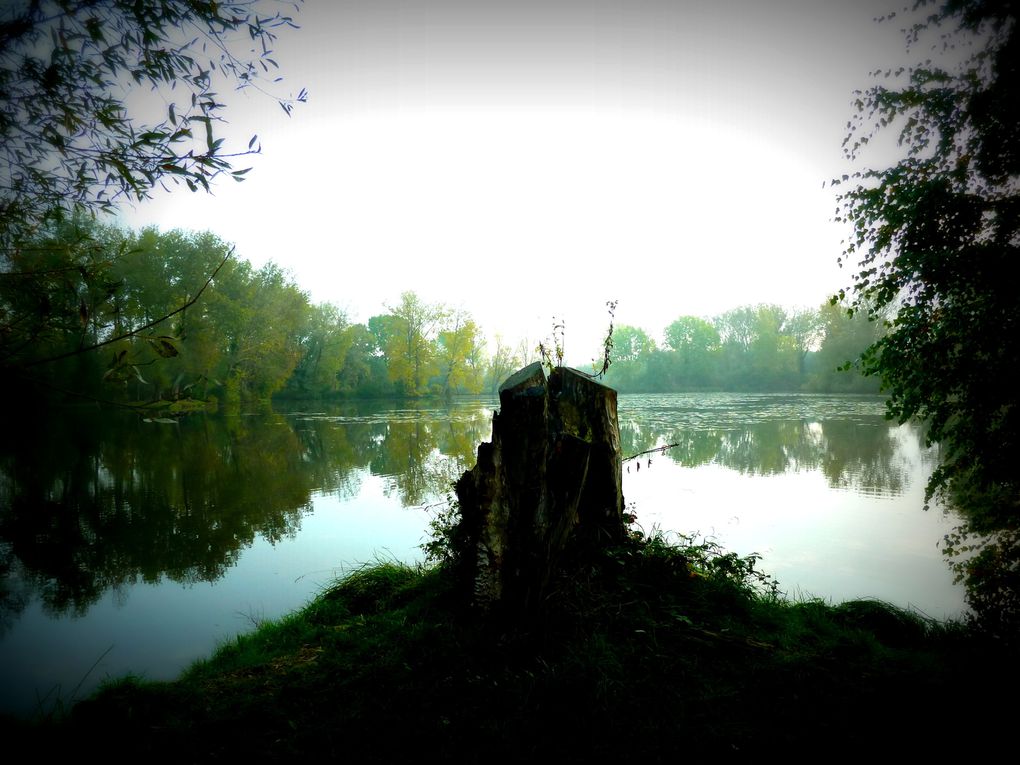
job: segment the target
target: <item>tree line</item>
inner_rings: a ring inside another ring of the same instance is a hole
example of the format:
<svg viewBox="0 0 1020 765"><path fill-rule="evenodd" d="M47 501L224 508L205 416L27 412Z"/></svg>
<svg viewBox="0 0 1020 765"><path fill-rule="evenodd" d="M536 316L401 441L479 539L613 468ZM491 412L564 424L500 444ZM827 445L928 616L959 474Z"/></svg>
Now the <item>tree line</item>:
<svg viewBox="0 0 1020 765"><path fill-rule="evenodd" d="M466 311L426 302L410 291L363 324L351 321L344 309L329 303L313 304L288 273L272 262L258 268L233 256L231 247L214 234L150 229L132 233L81 217L45 227L44 233L14 250L0 281L0 369L11 394L30 390L123 403L214 399L229 408L278 396L295 398L334 397L412 397L494 393L509 374L539 356L526 342L509 343L498 337L490 353L481 328ZM605 381L623 391L744 390L871 391L874 383L856 374L837 373L837 367L856 357L875 340L879 324L848 315L840 305L792 313L776 305L736 308L711 321L685 315L666 328L662 348L642 329L622 325L613 332L613 362Z"/></svg>
<svg viewBox="0 0 1020 765"><path fill-rule="evenodd" d="M790 310L778 305L765 304L736 307L712 319L683 315L664 329L661 348L644 329L622 325L612 333L612 363L605 376L606 382L623 392L726 391L794 391L860 393L878 393L878 380L862 376L854 367L864 350L881 337L885 325L860 313L850 313L838 302L827 302L818 309Z"/></svg>
<svg viewBox="0 0 1020 765"><path fill-rule="evenodd" d="M332 304L315 304L276 263L257 268L232 256L232 248L213 234L146 229L134 234L81 217L45 227L45 233L14 249L0 281L0 372L11 393L31 390L124 403L214 398L228 406L284 395L299 396L348 395L372 396L479 393L485 371L480 330L468 314L425 303L408 292L386 313L361 324L352 323L342 309Z"/></svg>

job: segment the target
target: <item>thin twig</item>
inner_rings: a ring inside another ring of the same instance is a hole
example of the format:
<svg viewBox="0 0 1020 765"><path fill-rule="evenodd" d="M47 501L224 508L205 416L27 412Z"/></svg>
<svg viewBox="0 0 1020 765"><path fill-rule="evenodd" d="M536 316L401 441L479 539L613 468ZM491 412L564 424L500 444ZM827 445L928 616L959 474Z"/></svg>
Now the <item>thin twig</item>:
<svg viewBox="0 0 1020 765"><path fill-rule="evenodd" d="M665 445L641 452L627 457L622 460L624 462L649 454L658 453L663 453L667 450L679 446L679 443L674 443Z"/></svg>
<svg viewBox="0 0 1020 765"><path fill-rule="evenodd" d="M37 360L21 365L23 369L57 361L87 352L135 336L144 331L151 328L184 311L196 303L206 289L233 253L234 247L230 249L194 297L173 311L138 328L98 343L51 357Z"/></svg>

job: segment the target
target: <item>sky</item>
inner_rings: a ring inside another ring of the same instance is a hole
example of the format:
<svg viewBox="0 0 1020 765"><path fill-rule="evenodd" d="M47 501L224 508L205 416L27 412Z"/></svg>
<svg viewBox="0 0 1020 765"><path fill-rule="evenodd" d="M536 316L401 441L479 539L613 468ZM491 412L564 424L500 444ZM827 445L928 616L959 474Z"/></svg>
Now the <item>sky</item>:
<svg viewBox="0 0 1020 765"><path fill-rule="evenodd" d="M746 304L777 303L789 308L816 307L851 279L837 264L845 231L832 221L837 201L828 181L850 168L842 149L855 89L874 83L869 73L903 59L902 23L873 21L897 6L871 0L716 0L307 0L294 18L301 28L281 30L273 58L280 63L281 96L306 88L309 98L287 117L274 100L253 92L225 94L228 143L242 148L257 133L262 154L236 163L253 169L242 184L221 178L210 195L179 188L124 211L124 225L214 231L256 266L271 260L285 267L314 302L334 302L362 322L398 303L402 291L470 312L488 336L536 342L549 334L554 317L565 322L567 359L597 357L608 320L606 301L617 300L615 323L642 327L658 339L669 322L685 314L708 318Z"/></svg>

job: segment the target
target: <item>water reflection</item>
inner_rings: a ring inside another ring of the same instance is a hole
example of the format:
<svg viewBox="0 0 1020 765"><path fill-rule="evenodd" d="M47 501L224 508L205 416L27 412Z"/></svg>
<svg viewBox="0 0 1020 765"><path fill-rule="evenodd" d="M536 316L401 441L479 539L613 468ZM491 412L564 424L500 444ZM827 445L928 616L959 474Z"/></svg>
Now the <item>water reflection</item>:
<svg viewBox="0 0 1020 765"><path fill-rule="evenodd" d="M258 535L272 542L296 534L315 494L357 497L364 474L383 475L403 505L416 505L445 494L451 482L472 463L476 443L488 436L490 411L477 405L468 409L387 410L381 405L363 405L330 412L187 418L176 424L148 423L133 415L78 409L8 427L0 457L0 630L9 627L34 593L50 613L82 614L106 592L140 582L156 583L165 578L182 583L218 580Z"/></svg>
<svg viewBox="0 0 1020 765"><path fill-rule="evenodd" d="M490 437L491 407L475 401L441 408L431 405L393 407L384 402L354 402L337 407L224 418L194 416L174 425L144 422L139 417L90 409L67 411L29 421L8 430L0 456L0 628L11 623L34 592L51 613L84 613L105 591L164 578L183 583L217 580L258 534L272 542L295 534L315 492L347 499L357 497L364 474L386 477L388 494L407 506L420 505L445 495L453 481L473 463L477 443ZM897 495L917 469L910 458L931 459L919 446L920 434L893 428L881 418L881 403L875 399L728 395L624 396L621 405L621 437L625 455L674 442L666 458L687 467L716 464L750 475L772 475L805 470L820 470L832 487L874 495Z"/></svg>
<svg viewBox="0 0 1020 765"><path fill-rule="evenodd" d="M621 442L625 455L639 454L666 444L676 444L665 452L665 458L688 467L715 464L746 474L765 476L804 471L821 471L831 488L848 489L870 496L899 496L920 469L934 465L934 451L923 448L923 433L917 425L898 426L885 420L881 401L872 397L770 396L731 394L686 394L670 396L626 396L620 404Z"/></svg>

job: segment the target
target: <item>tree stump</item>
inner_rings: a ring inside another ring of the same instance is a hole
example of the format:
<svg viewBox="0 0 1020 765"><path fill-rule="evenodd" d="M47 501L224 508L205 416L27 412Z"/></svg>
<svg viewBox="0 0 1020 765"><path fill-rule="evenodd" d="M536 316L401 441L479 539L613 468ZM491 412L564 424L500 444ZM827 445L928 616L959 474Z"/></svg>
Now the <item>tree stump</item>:
<svg viewBox="0 0 1020 765"><path fill-rule="evenodd" d="M509 615L521 615L539 608L552 575L563 560L624 539L628 531L623 517L622 470L616 391L573 369L558 366L547 378L541 363L535 363L510 376L499 389L500 409L493 417L492 440L479 445L476 467L464 473L456 485L461 516L458 547L463 576L473 603L487 610L497 606Z"/></svg>

